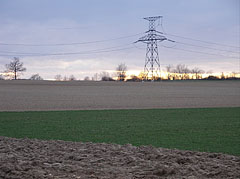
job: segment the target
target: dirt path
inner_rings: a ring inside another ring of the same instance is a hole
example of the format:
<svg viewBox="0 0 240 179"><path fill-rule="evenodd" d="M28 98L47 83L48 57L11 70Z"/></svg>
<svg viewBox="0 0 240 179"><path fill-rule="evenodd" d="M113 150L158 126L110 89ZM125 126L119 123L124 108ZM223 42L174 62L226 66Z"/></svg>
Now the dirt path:
<svg viewBox="0 0 240 179"><path fill-rule="evenodd" d="M240 107L240 81L190 81L152 82L137 83L131 82L88 82L80 81L66 82L44 81L31 81L27 80L11 81L6 81L0 80L0 111L9 111L54 110L71 110L94 109L129 109L160 108L209 107Z"/></svg>
<svg viewBox="0 0 240 179"><path fill-rule="evenodd" d="M0 137L0 178L57 178L117 178L121 179L134 178L217 178L240 178L240 158L235 156L221 154L174 150L150 147L135 147L131 145L102 144L86 143L79 143L59 141L48 141L24 139L16 139L4 137Z"/></svg>

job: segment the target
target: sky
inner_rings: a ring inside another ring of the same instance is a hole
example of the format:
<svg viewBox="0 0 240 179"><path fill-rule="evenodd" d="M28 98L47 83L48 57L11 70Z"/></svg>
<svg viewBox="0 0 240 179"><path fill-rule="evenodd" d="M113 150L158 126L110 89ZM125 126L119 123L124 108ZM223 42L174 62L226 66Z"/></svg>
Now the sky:
<svg viewBox="0 0 240 179"><path fill-rule="evenodd" d="M198 67L206 71L219 72L240 72L240 0L234 0L116 0L0 0L0 72L5 71L5 64L7 64L15 57L19 57L27 69L21 78L28 78L32 75L37 73L45 79L53 79L55 75L69 76L72 74L78 79L83 79L87 76L91 77L96 73L102 72L102 70L113 74L118 64L123 63L127 65L129 72L136 74L143 70L145 61L146 45L139 43L134 44L148 29L148 21L144 20L144 17L161 15L164 19L156 22L157 30L165 33L166 38L176 41L174 42L159 42L158 46L161 68L164 71L167 65L185 64L190 68Z"/></svg>

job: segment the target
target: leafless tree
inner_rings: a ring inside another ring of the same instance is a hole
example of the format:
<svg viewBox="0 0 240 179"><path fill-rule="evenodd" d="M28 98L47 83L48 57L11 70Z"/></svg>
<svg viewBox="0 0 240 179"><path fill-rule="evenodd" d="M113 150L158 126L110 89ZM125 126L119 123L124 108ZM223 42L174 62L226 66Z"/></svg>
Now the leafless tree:
<svg viewBox="0 0 240 179"><path fill-rule="evenodd" d="M75 81L76 79L74 75L70 75L69 80L70 81Z"/></svg>
<svg viewBox="0 0 240 179"><path fill-rule="evenodd" d="M4 72L9 73L13 73L14 75L14 79L16 80L17 78L21 73L22 72L26 71L26 69L27 68L23 67L23 63L21 62L20 62L19 58L15 57L14 57L13 61L12 61L8 64L4 65L6 66L6 71Z"/></svg>
<svg viewBox="0 0 240 179"><path fill-rule="evenodd" d="M107 72L104 71L99 74L99 75L101 79L104 77L110 77L110 74Z"/></svg>
<svg viewBox="0 0 240 179"><path fill-rule="evenodd" d="M104 81L115 81L112 77L108 77L104 76L104 78L103 76L101 80Z"/></svg>
<svg viewBox="0 0 240 179"><path fill-rule="evenodd" d="M224 72L222 72L221 77L221 79L225 79L226 78Z"/></svg>
<svg viewBox="0 0 240 179"><path fill-rule="evenodd" d="M104 71L99 74L99 75L102 81L115 81L109 76L111 75L107 72Z"/></svg>
<svg viewBox="0 0 240 179"><path fill-rule="evenodd" d="M169 74L173 72L173 68L175 68L171 65L167 65L169 66L166 66L166 70L168 74L168 80L170 80L171 75Z"/></svg>
<svg viewBox="0 0 240 179"><path fill-rule="evenodd" d="M122 63L118 65L116 69L117 74L118 76L118 80L120 81L124 81L126 77L127 65L126 67L125 63Z"/></svg>
<svg viewBox="0 0 240 179"><path fill-rule="evenodd" d="M131 75L131 78L126 81L132 81L137 82L141 81L141 80L138 76L134 75Z"/></svg>
<svg viewBox="0 0 240 179"><path fill-rule="evenodd" d="M84 79L84 81L90 81L90 79L87 75Z"/></svg>
<svg viewBox="0 0 240 179"><path fill-rule="evenodd" d="M180 73L189 73L190 71L186 65L184 64L179 64L176 66L176 70L175 68L174 72L182 74Z"/></svg>
<svg viewBox="0 0 240 179"><path fill-rule="evenodd" d="M63 77L63 81L68 81L68 77L66 75Z"/></svg>
<svg viewBox="0 0 240 179"><path fill-rule="evenodd" d="M142 81L146 80L147 79L146 74L147 73L141 72L140 72L138 76L138 78Z"/></svg>
<svg viewBox="0 0 240 179"><path fill-rule="evenodd" d="M28 79L33 80L43 80L43 79L39 74L35 74L33 75Z"/></svg>
<svg viewBox="0 0 240 179"><path fill-rule="evenodd" d="M178 64L174 70L174 73L178 73L181 74L181 79L183 80L184 79L188 79L189 77L188 78L188 73L192 72L190 71L192 70L189 70L187 66L184 64Z"/></svg>
<svg viewBox="0 0 240 179"><path fill-rule="evenodd" d="M209 74L212 74L213 72L214 71L210 70L205 73Z"/></svg>
<svg viewBox="0 0 240 179"><path fill-rule="evenodd" d="M97 73L96 72L92 78L93 81L98 81L99 79L99 74Z"/></svg>
<svg viewBox="0 0 240 179"><path fill-rule="evenodd" d="M237 74L238 73L233 71L231 74L233 78L235 78Z"/></svg>
<svg viewBox="0 0 240 179"><path fill-rule="evenodd" d="M196 67L190 71L195 74L196 79L199 79L200 76L199 75L204 73L204 71Z"/></svg>
<svg viewBox="0 0 240 179"><path fill-rule="evenodd" d="M62 80L62 76L59 74L57 75L53 78L57 81L61 81Z"/></svg>
<svg viewBox="0 0 240 179"><path fill-rule="evenodd" d="M166 66L166 71L168 72L172 72L174 67L173 66L169 64L169 65Z"/></svg>
<svg viewBox="0 0 240 179"><path fill-rule="evenodd" d="M5 79L3 75L0 75L0 80L4 80Z"/></svg>

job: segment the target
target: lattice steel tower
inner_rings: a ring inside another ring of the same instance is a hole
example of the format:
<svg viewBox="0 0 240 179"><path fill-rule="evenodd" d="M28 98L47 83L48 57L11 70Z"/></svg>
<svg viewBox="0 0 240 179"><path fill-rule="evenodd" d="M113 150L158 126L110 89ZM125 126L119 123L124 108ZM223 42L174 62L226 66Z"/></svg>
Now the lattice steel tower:
<svg viewBox="0 0 240 179"><path fill-rule="evenodd" d="M155 80L156 78L160 77L160 65L158 51L158 47L157 43L168 39L162 35L158 35L163 33L156 31L156 27L155 24L156 20L159 20L163 17L161 16L156 16L154 17L145 17L144 19L149 21L149 30L145 32L147 33L147 34L139 39L139 40L135 42L142 42L147 44L146 55L145 59L144 72L146 76L147 79Z"/></svg>

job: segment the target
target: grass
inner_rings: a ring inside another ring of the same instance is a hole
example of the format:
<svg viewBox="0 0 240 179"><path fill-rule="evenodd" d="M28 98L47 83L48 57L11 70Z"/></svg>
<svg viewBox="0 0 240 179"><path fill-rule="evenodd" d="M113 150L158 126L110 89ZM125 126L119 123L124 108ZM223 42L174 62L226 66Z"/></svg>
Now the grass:
<svg viewBox="0 0 240 179"><path fill-rule="evenodd" d="M172 148L210 152L221 152L236 155L240 155L240 108L201 108L199 109L157 109L135 110L98 110L76 111L23 112L0 112L0 136L5 136L19 138L35 138L47 140L52 139L57 139L69 141L98 142L114 143L123 144L130 143L137 146L142 145L152 145L158 147Z"/></svg>

